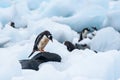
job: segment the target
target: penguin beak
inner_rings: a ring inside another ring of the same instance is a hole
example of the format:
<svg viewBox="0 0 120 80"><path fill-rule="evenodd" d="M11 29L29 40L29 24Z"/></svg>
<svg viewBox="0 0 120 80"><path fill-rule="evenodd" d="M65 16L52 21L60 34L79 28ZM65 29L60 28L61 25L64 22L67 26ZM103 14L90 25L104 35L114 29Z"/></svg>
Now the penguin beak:
<svg viewBox="0 0 120 80"><path fill-rule="evenodd" d="M49 39L53 42L53 39L51 35Z"/></svg>

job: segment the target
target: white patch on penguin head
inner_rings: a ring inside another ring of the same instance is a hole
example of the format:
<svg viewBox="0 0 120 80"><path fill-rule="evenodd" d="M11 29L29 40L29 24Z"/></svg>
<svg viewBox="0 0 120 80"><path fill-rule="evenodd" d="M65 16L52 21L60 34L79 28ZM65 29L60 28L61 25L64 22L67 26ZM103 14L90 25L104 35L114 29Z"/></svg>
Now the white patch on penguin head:
<svg viewBox="0 0 120 80"><path fill-rule="evenodd" d="M47 37L49 40L53 41L52 36L50 33Z"/></svg>
<svg viewBox="0 0 120 80"><path fill-rule="evenodd" d="M52 36L50 35L46 36L49 38Z"/></svg>

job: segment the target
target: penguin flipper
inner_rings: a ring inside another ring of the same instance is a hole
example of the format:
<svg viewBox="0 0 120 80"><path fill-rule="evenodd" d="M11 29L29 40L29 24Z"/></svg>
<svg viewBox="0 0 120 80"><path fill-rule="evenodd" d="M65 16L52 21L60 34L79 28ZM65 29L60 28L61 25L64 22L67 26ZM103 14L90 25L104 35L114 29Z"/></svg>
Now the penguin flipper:
<svg viewBox="0 0 120 80"><path fill-rule="evenodd" d="M80 42L83 38L82 33L81 31L80 36L78 42Z"/></svg>
<svg viewBox="0 0 120 80"><path fill-rule="evenodd" d="M42 39L43 35L41 34L39 34L35 40L34 45L33 51L34 50L38 50L38 47L37 46L40 40Z"/></svg>
<svg viewBox="0 0 120 80"><path fill-rule="evenodd" d="M34 45L35 44L34 46L37 45L42 38L43 37L43 33L40 33L36 38Z"/></svg>

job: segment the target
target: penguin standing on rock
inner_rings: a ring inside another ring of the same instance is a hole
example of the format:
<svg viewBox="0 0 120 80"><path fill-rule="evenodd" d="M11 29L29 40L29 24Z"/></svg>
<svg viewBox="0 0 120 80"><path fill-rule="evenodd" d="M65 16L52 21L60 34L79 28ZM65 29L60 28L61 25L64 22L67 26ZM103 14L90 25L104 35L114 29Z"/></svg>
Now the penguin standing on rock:
<svg viewBox="0 0 120 80"><path fill-rule="evenodd" d="M29 57L36 51L44 52L44 49L47 44L49 41L50 39L53 43L52 36L52 34L48 31L47 30L43 32L38 35L34 43L33 51L32 52L29 56Z"/></svg>
<svg viewBox="0 0 120 80"><path fill-rule="evenodd" d="M79 42L85 38L87 38L87 35L90 30L89 28L84 28L80 34L80 37L78 41Z"/></svg>

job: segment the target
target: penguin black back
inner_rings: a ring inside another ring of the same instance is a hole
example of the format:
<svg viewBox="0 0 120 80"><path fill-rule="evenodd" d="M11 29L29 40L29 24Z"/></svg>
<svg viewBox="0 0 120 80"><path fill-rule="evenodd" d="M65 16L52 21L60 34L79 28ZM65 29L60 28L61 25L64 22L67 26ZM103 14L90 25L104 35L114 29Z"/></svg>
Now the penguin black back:
<svg viewBox="0 0 120 80"><path fill-rule="evenodd" d="M52 37L50 32L46 30L46 31L43 32L38 35L36 39L34 45L35 43L34 48L36 50L38 50L37 45L44 35L46 35L48 38L50 36L51 39Z"/></svg>

